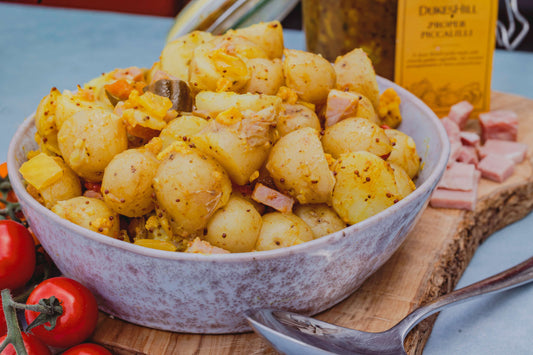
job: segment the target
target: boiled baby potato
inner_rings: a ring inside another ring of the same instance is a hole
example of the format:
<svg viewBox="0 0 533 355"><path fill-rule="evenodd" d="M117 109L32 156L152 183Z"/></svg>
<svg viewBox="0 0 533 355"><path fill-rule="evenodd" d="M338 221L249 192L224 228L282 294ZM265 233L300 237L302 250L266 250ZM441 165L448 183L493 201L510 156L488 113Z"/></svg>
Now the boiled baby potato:
<svg viewBox="0 0 533 355"><path fill-rule="evenodd" d="M336 179L336 183L333 191L332 200L332 206L342 220L351 225L364 220L374 215L391 206L402 198L398 192L394 171L388 163L379 157L371 153L363 151L343 153L336 162L334 168Z"/></svg>
<svg viewBox="0 0 533 355"><path fill-rule="evenodd" d="M139 149L128 149L114 156L110 163L106 167L104 173L101 190L104 200L115 212L128 217L140 217L148 213L154 209L154 204L152 198L153 191L152 184L152 180L159 164L159 162L153 153L140 147Z"/></svg>
<svg viewBox="0 0 533 355"><path fill-rule="evenodd" d="M57 202L51 209L55 213L59 216L87 229L115 238L119 237L120 223L119 215L115 212L103 201L99 199L82 196L78 196L67 200Z"/></svg>
<svg viewBox="0 0 533 355"><path fill-rule="evenodd" d="M266 52L269 59L282 58L284 46L283 33L281 24L277 21L273 21L271 22L263 22L246 27L228 31L228 34L233 34L241 36L256 44Z"/></svg>
<svg viewBox="0 0 533 355"><path fill-rule="evenodd" d="M187 82L189 78L189 65L195 48L211 40L213 37L212 33L201 31L193 31L174 40L166 44L161 53L159 65L160 69L176 78Z"/></svg>
<svg viewBox="0 0 533 355"><path fill-rule="evenodd" d="M379 94L379 90L376 77L376 74L371 61L365 52L361 48L357 48L342 56L337 57L334 65L334 69L337 78L336 87L342 91L352 91L360 93L366 97L369 98L373 105L375 110L378 110Z"/></svg>
<svg viewBox="0 0 533 355"><path fill-rule="evenodd" d="M356 117L349 117L333 125L326 128L322 137L322 142L325 152L331 154L335 159L344 153L354 151L368 151L379 156L386 156L391 152L392 148L391 142L385 132L381 127L367 119Z"/></svg>
<svg viewBox="0 0 533 355"><path fill-rule="evenodd" d="M396 164L404 169L412 180L418 175L420 165L420 158L416 149L416 144L412 138L406 134L396 129L385 129L385 134L388 136L392 143L392 150L390 155L387 159L388 162Z"/></svg>
<svg viewBox="0 0 533 355"><path fill-rule="evenodd" d="M270 250L287 247L303 243L314 239L314 234L310 227L299 217L291 213L271 212L262 216L262 226L255 248L258 251Z"/></svg>
<svg viewBox="0 0 533 355"><path fill-rule="evenodd" d="M227 204L216 212L208 222L204 239L214 246L236 253L241 252L248 252L253 250L260 232L262 223L261 215L257 211L252 203L240 196L232 194Z"/></svg>
<svg viewBox="0 0 533 355"><path fill-rule="evenodd" d="M81 195L82 193L81 183L78 176L74 172L73 170L68 167L60 157L55 157L56 162L62 167L63 173L60 179L51 184L40 189L39 192L43 200L46 207L50 208L59 201L70 199Z"/></svg>
<svg viewBox="0 0 533 355"><path fill-rule="evenodd" d="M232 189L230 179L220 164L210 157L182 142L175 142L157 156L162 160L153 179L153 186L158 206L167 217L175 235L184 238L190 238L201 234L209 219L216 211L227 203Z"/></svg>
<svg viewBox="0 0 533 355"><path fill-rule="evenodd" d="M303 101L318 104L326 102L329 91L335 87L336 79L336 75L332 65L325 59L321 56L313 53L297 50L289 49L285 49L284 52L285 57L283 63L283 68L285 79L285 85L294 90Z"/></svg>
<svg viewBox="0 0 533 355"><path fill-rule="evenodd" d="M115 155L125 150L128 145L128 140L125 126L122 120L116 115L110 112L98 109L91 109L77 112L65 120L58 133L58 145L65 162L81 177L87 180L97 182L101 181L103 176L104 170L107 165Z"/></svg>
<svg viewBox="0 0 533 355"><path fill-rule="evenodd" d="M161 132L159 136L162 140L163 148L167 147L176 141L183 141L185 142L190 140L192 136L193 136L199 132L207 125L208 121L200 117L191 115L184 115L176 118L169 122L166 126Z"/></svg>
<svg viewBox="0 0 533 355"><path fill-rule="evenodd" d="M393 163L389 163L391 167L394 171L394 174L399 196L403 199L415 190L416 186L404 169L397 165Z"/></svg>
<svg viewBox="0 0 533 355"><path fill-rule="evenodd" d="M266 166L279 190L293 197L303 204L308 203L324 203L330 201L332 189L335 183L334 177L330 169L319 138L319 133L314 129L309 127L305 127L292 132L280 138L273 147L268 158Z"/></svg>
<svg viewBox="0 0 533 355"><path fill-rule="evenodd" d="M256 43L240 35L230 31L222 35L215 37L210 43L215 50L221 50L228 54L235 55L246 61L247 60L257 58L268 58L266 51Z"/></svg>
<svg viewBox="0 0 533 355"><path fill-rule="evenodd" d="M35 112L35 125L37 130L36 134L36 138L42 151L45 152L50 152L54 154L60 154L60 153L57 143L57 135L58 129L55 120L55 112L57 104L57 99L62 93L55 87L51 89L49 94L42 98Z"/></svg>
<svg viewBox="0 0 533 355"><path fill-rule="evenodd" d="M195 98L195 105L197 113L213 118L222 112L234 108L241 111L250 110L257 112L266 108L273 107L278 113L281 108L282 100L279 96L270 95L252 94L253 93L240 94L232 92L220 92L204 91L197 94Z"/></svg>
<svg viewBox="0 0 533 355"><path fill-rule="evenodd" d="M253 58L247 61L248 69L251 75L249 80L242 90L244 92L260 94L275 95L280 87L284 84L284 80L282 64L280 59Z"/></svg>
<svg viewBox="0 0 533 355"><path fill-rule="evenodd" d="M55 122L58 130L62 128L63 123L68 119L74 114L80 111L90 110L94 109L98 109L105 110L111 112L112 110L112 106L107 106L102 104L101 102L91 101L88 100L80 94L74 94L67 90L66 90L55 99Z"/></svg>
<svg viewBox="0 0 533 355"><path fill-rule="evenodd" d="M335 232L343 229L347 226L344 222L331 207L326 204L306 204L296 206L294 210L294 214L301 218L313 231L315 238L318 238Z"/></svg>
<svg viewBox="0 0 533 355"><path fill-rule="evenodd" d="M32 185L30 181L24 176L28 183L28 192L36 199L47 208L51 209L58 201L66 200L82 195L82 190L81 183L78 176L69 168L61 158L56 156L49 159L53 159L54 164L47 164L48 166L36 172L38 174L47 174L46 170L59 168L61 172L58 178L52 180L52 182L39 187L38 188Z"/></svg>
<svg viewBox="0 0 533 355"><path fill-rule="evenodd" d="M304 127L310 127L320 131L321 127L320 121L314 110L303 104L290 104L286 103L282 105L282 109L278 117L278 122L276 127L280 135L283 136L291 132Z"/></svg>
<svg viewBox="0 0 533 355"><path fill-rule="evenodd" d="M266 54L262 49L252 42L242 37L228 35L224 35L199 46L194 50L189 69L189 82L192 89L197 92L202 90L215 91L238 91L246 85L251 77L251 73L248 68L247 61L253 58L267 58Z"/></svg>
<svg viewBox="0 0 533 355"><path fill-rule="evenodd" d="M213 119L196 135L191 138L195 145L206 154L211 155L224 167L232 181L239 185L244 185L250 182L251 178L263 165L269 153L275 133L274 129L277 113L274 107L269 107L257 112L249 110L241 111L234 109L230 109L219 114Z"/></svg>

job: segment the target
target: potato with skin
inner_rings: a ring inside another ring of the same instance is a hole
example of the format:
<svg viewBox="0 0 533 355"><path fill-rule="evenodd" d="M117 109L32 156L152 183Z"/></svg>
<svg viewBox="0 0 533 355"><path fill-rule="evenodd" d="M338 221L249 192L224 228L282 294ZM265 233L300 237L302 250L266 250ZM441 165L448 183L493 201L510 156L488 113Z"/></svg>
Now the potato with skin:
<svg viewBox="0 0 533 355"><path fill-rule="evenodd" d="M309 127L305 127L292 132L280 138L271 151L267 161L266 166L274 181L279 190L297 199L301 204L310 203L325 203L330 201L331 195L335 181L333 174L330 170L322 145L318 136L320 134L314 129Z"/></svg>
<svg viewBox="0 0 533 355"><path fill-rule="evenodd" d="M301 128L308 127L314 128L316 130L320 132L321 128L320 120L314 111L308 107L302 104L290 104L286 103L282 105L282 109L278 117L278 122L276 127L280 135L283 136L291 132Z"/></svg>
<svg viewBox="0 0 533 355"><path fill-rule="evenodd" d="M213 35L211 33L203 31L194 31L184 35L166 44L161 53L159 64L159 69L183 81L187 82L189 78L189 66L195 48L213 39Z"/></svg>
<svg viewBox="0 0 533 355"><path fill-rule="evenodd" d="M283 62L283 70L285 78L285 85L296 92L301 100L315 104L325 103L328 95L329 91L335 87L336 79L336 75L332 65L325 59L319 55L312 53L298 50L286 49L284 51L285 58Z"/></svg>
<svg viewBox="0 0 533 355"><path fill-rule="evenodd" d="M112 106L106 106L99 101L89 101L80 95L71 92L66 90L55 99L55 114L54 118L58 130L60 130L64 122L74 114L80 111L98 109L112 112Z"/></svg>
<svg viewBox="0 0 533 355"><path fill-rule="evenodd" d="M322 142L325 152L331 154L334 158L338 158L343 153L354 151L368 151L379 156L387 156L393 148L389 139L382 128L374 123L364 118L354 117L349 117L325 129L322 138Z"/></svg>
<svg viewBox="0 0 533 355"><path fill-rule="evenodd" d="M257 211L252 203L240 196L232 194L227 204L216 212L207 223L207 232L203 239L207 241L212 245L229 251L233 253L253 251L261 229L262 221L261 215Z"/></svg>
<svg viewBox="0 0 533 355"><path fill-rule="evenodd" d="M81 195L82 193L81 183L79 178L65 163L60 157L54 157L57 163L62 167L63 173L60 179L42 188L38 191L41 199L44 206L50 209L59 201L67 200Z"/></svg>
<svg viewBox="0 0 533 355"><path fill-rule="evenodd" d="M251 78L251 73L247 64L248 60L254 58L267 58L266 53L254 43L240 36L232 35L223 35L212 40L195 48L190 62L189 71L189 83L192 90L196 92L204 90L213 91L238 91L244 87Z"/></svg>
<svg viewBox="0 0 533 355"><path fill-rule="evenodd" d="M101 192L105 202L116 212L127 217L140 217L148 213L154 209L152 181L158 166L159 162L153 153L142 148L125 150L114 157L105 169L101 188Z"/></svg>
<svg viewBox="0 0 533 355"><path fill-rule="evenodd" d="M258 171L264 163L269 153L272 143L277 113L273 106L257 112L247 110L242 112L232 109L219 114L216 119L210 120L204 129L191 138L196 146L205 153L215 158L224 168L233 182L239 185L244 185L250 182L252 175ZM223 117L227 118L232 112L235 122L227 122Z"/></svg>
<svg viewBox="0 0 533 355"><path fill-rule="evenodd" d="M241 94L230 92L220 92L204 91L197 94L195 98L196 113L207 116L214 119L218 114L231 108L234 108L241 111L250 110L258 112L266 108L273 107L277 113L281 108L282 100L280 97L272 95L255 94L249 93Z"/></svg>
<svg viewBox="0 0 533 355"><path fill-rule="evenodd" d="M284 44L282 27L279 21L273 21L271 22L263 22L246 27L228 31L228 34L235 34L243 37L256 44L265 51L269 59L281 58L283 54Z"/></svg>
<svg viewBox="0 0 533 355"><path fill-rule="evenodd" d="M359 222L378 213L394 204L401 199L396 182L394 171L390 165L384 160L374 154L364 151L346 153L341 155L335 164L334 169L336 181L332 197L332 206L342 220L351 225Z"/></svg>
<svg viewBox="0 0 533 355"><path fill-rule="evenodd" d="M372 103L375 110L377 111L379 99L379 91L375 71L372 63L367 54L361 48L357 48L337 58L334 65L334 69L337 79L336 86L339 90L346 91L352 91L360 93L368 98Z"/></svg>
<svg viewBox="0 0 533 355"><path fill-rule="evenodd" d="M103 176L104 170L107 165L115 155L127 149L128 143L126 128L122 120L116 114L102 110L95 109L89 110L79 111L68 118L63 124L59 130L58 135L58 145L64 160L79 176L87 180L95 182L100 182Z"/></svg>
<svg viewBox="0 0 533 355"><path fill-rule="evenodd" d="M310 227L299 217L291 213L271 212L262 216L262 226L255 248L258 251L270 250L292 246L313 240L315 237Z"/></svg>
<svg viewBox="0 0 533 355"><path fill-rule="evenodd" d="M79 196L71 199L57 202L50 210L61 217L87 229L115 238L119 237L120 225L119 215L115 212L102 200L83 196Z"/></svg>
<svg viewBox="0 0 533 355"><path fill-rule="evenodd" d="M163 149L167 147L176 141L189 141L192 137L203 129L207 125L208 121L200 117L191 115L184 115L176 118L168 123L166 127L162 130L159 136L162 141Z"/></svg>
<svg viewBox="0 0 533 355"><path fill-rule="evenodd" d="M161 162L152 181L158 206L168 218L173 232L177 237L190 239L201 234L211 216L228 202L232 188L230 179L220 164L197 149L189 147L185 142L175 142L158 155Z"/></svg>
<svg viewBox="0 0 533 355"><path fill-rule="evenodd" d="M394 171L394 174L399 196L403 199L415 190L416 186L404 169L397 165L393 163L389 163L391 167Z"/></svg>
<svg viewBox="0 0 533 355"><path fill-rule="evenodd" d="M296 206L294 210L294 214L300 217L313 231L315 239L335 232L343 229L346 227L346 223L341 219L333 209L326 204L306 204Z"/></svg>
<svg viewBox="0 0 533 355"><path fill-rule="evenodd" d="M412 138L406 134L396 129L384 129L385 133L389 138L393 144L391 153L387 159L388 162L396 164L404 169L411 179L414 179L418 174L420 166L420 158L416 149L416 144Z"/></svg>
<svg viewBox="0 0 533 355"><path fill-rule="evenodd" d="M275 95L280 87L284 84L284 80L282 64L280 59L253 58L246 61L250 75L250 79L241 91L244 92L259 94Z"/></svg>

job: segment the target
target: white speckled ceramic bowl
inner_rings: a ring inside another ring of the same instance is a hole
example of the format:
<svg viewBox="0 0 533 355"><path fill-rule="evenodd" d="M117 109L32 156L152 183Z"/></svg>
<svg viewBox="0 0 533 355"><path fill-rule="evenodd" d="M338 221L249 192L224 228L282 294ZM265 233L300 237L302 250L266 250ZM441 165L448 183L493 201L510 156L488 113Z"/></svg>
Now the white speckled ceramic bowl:
<svg viewBox="0 0 533 355"><path fill-rule="evenodd" d="M171 331L197 333L219 333L240 332L250 330L242 314L245 309L261 307L274 307L313 315L327 309L350 295L397 250L422 213L432 192L445 169L449 153L449 146L446 134L435 114L423 103L407 91L384 79L378 78L381 89L392 86L396 89L402 100L401 109L404 120L400 129L414 138L423 161L423 169L417 181L417 188L412 194L386 210L362 222L335 233L310 242L287 248L262 252L219 255L203 255L171 252L149 249L110 238L83 228L59 217L41 205L26 192L18 170L29 150L35 149L33 116L26 119L17 131L10 144L8 155L9 177L27 218L46 251L64 274L81 282L94 292L101 310L122 319L139 325Z"/></svg>

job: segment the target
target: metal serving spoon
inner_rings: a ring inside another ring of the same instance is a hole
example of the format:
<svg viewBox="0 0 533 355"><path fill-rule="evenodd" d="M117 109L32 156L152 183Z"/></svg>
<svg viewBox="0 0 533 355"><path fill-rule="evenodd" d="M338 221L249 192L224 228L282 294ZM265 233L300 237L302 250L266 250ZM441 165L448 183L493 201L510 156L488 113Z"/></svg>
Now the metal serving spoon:
<svg viewBox="0 0 533 355"><path fill-rule="evenodd" d="M418 322L450 305L462 302L476 296L503 291L525 284L533 280L533 256L525 261L500 273L440 297L416 309L387 331L375 333L365 332L338 326L294 313L279 310L267 309L258 309L246 311L246 318L254 330L263 337L278 351L285 354L305 354L309 355L320 354L378 354L382 355L393 354L406 354L404 347L404 340L408 333Z"/></svg>

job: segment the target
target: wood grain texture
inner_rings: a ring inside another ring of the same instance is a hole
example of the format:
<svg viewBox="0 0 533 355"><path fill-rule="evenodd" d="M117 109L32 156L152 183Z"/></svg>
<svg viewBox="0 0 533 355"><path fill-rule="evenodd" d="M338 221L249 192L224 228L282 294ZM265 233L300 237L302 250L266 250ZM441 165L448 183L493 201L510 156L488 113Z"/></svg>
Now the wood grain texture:
<svg viewBox="0 0 533 355"><path fill-rule="evenodd" d="M389 328L420 304L452 290L455 286L479 245L494 232L526 216L533 208L533 101L517 96L494 92L492 96L492 109L510 109L518 114L520 123L519 140L529 145L528 158L516 168L512 177L501 184L482 179L478 192L478 203L475 211L465 211L427 208L419 221L404 243L385 265L373 275L351 296L329 310L318 315L319 319L347 327L370 331L381 331ZM98 326L92 340L105 346L117 354L275 354L271 347L254 333L222 335L197 335L174 333L146 328L115 319L101 313ZM436 318L435 314L421 323L411 331L406 341L406 348L409 354L421 354ZM477 121L471 120L469 128L476 131Z"/></svg>

